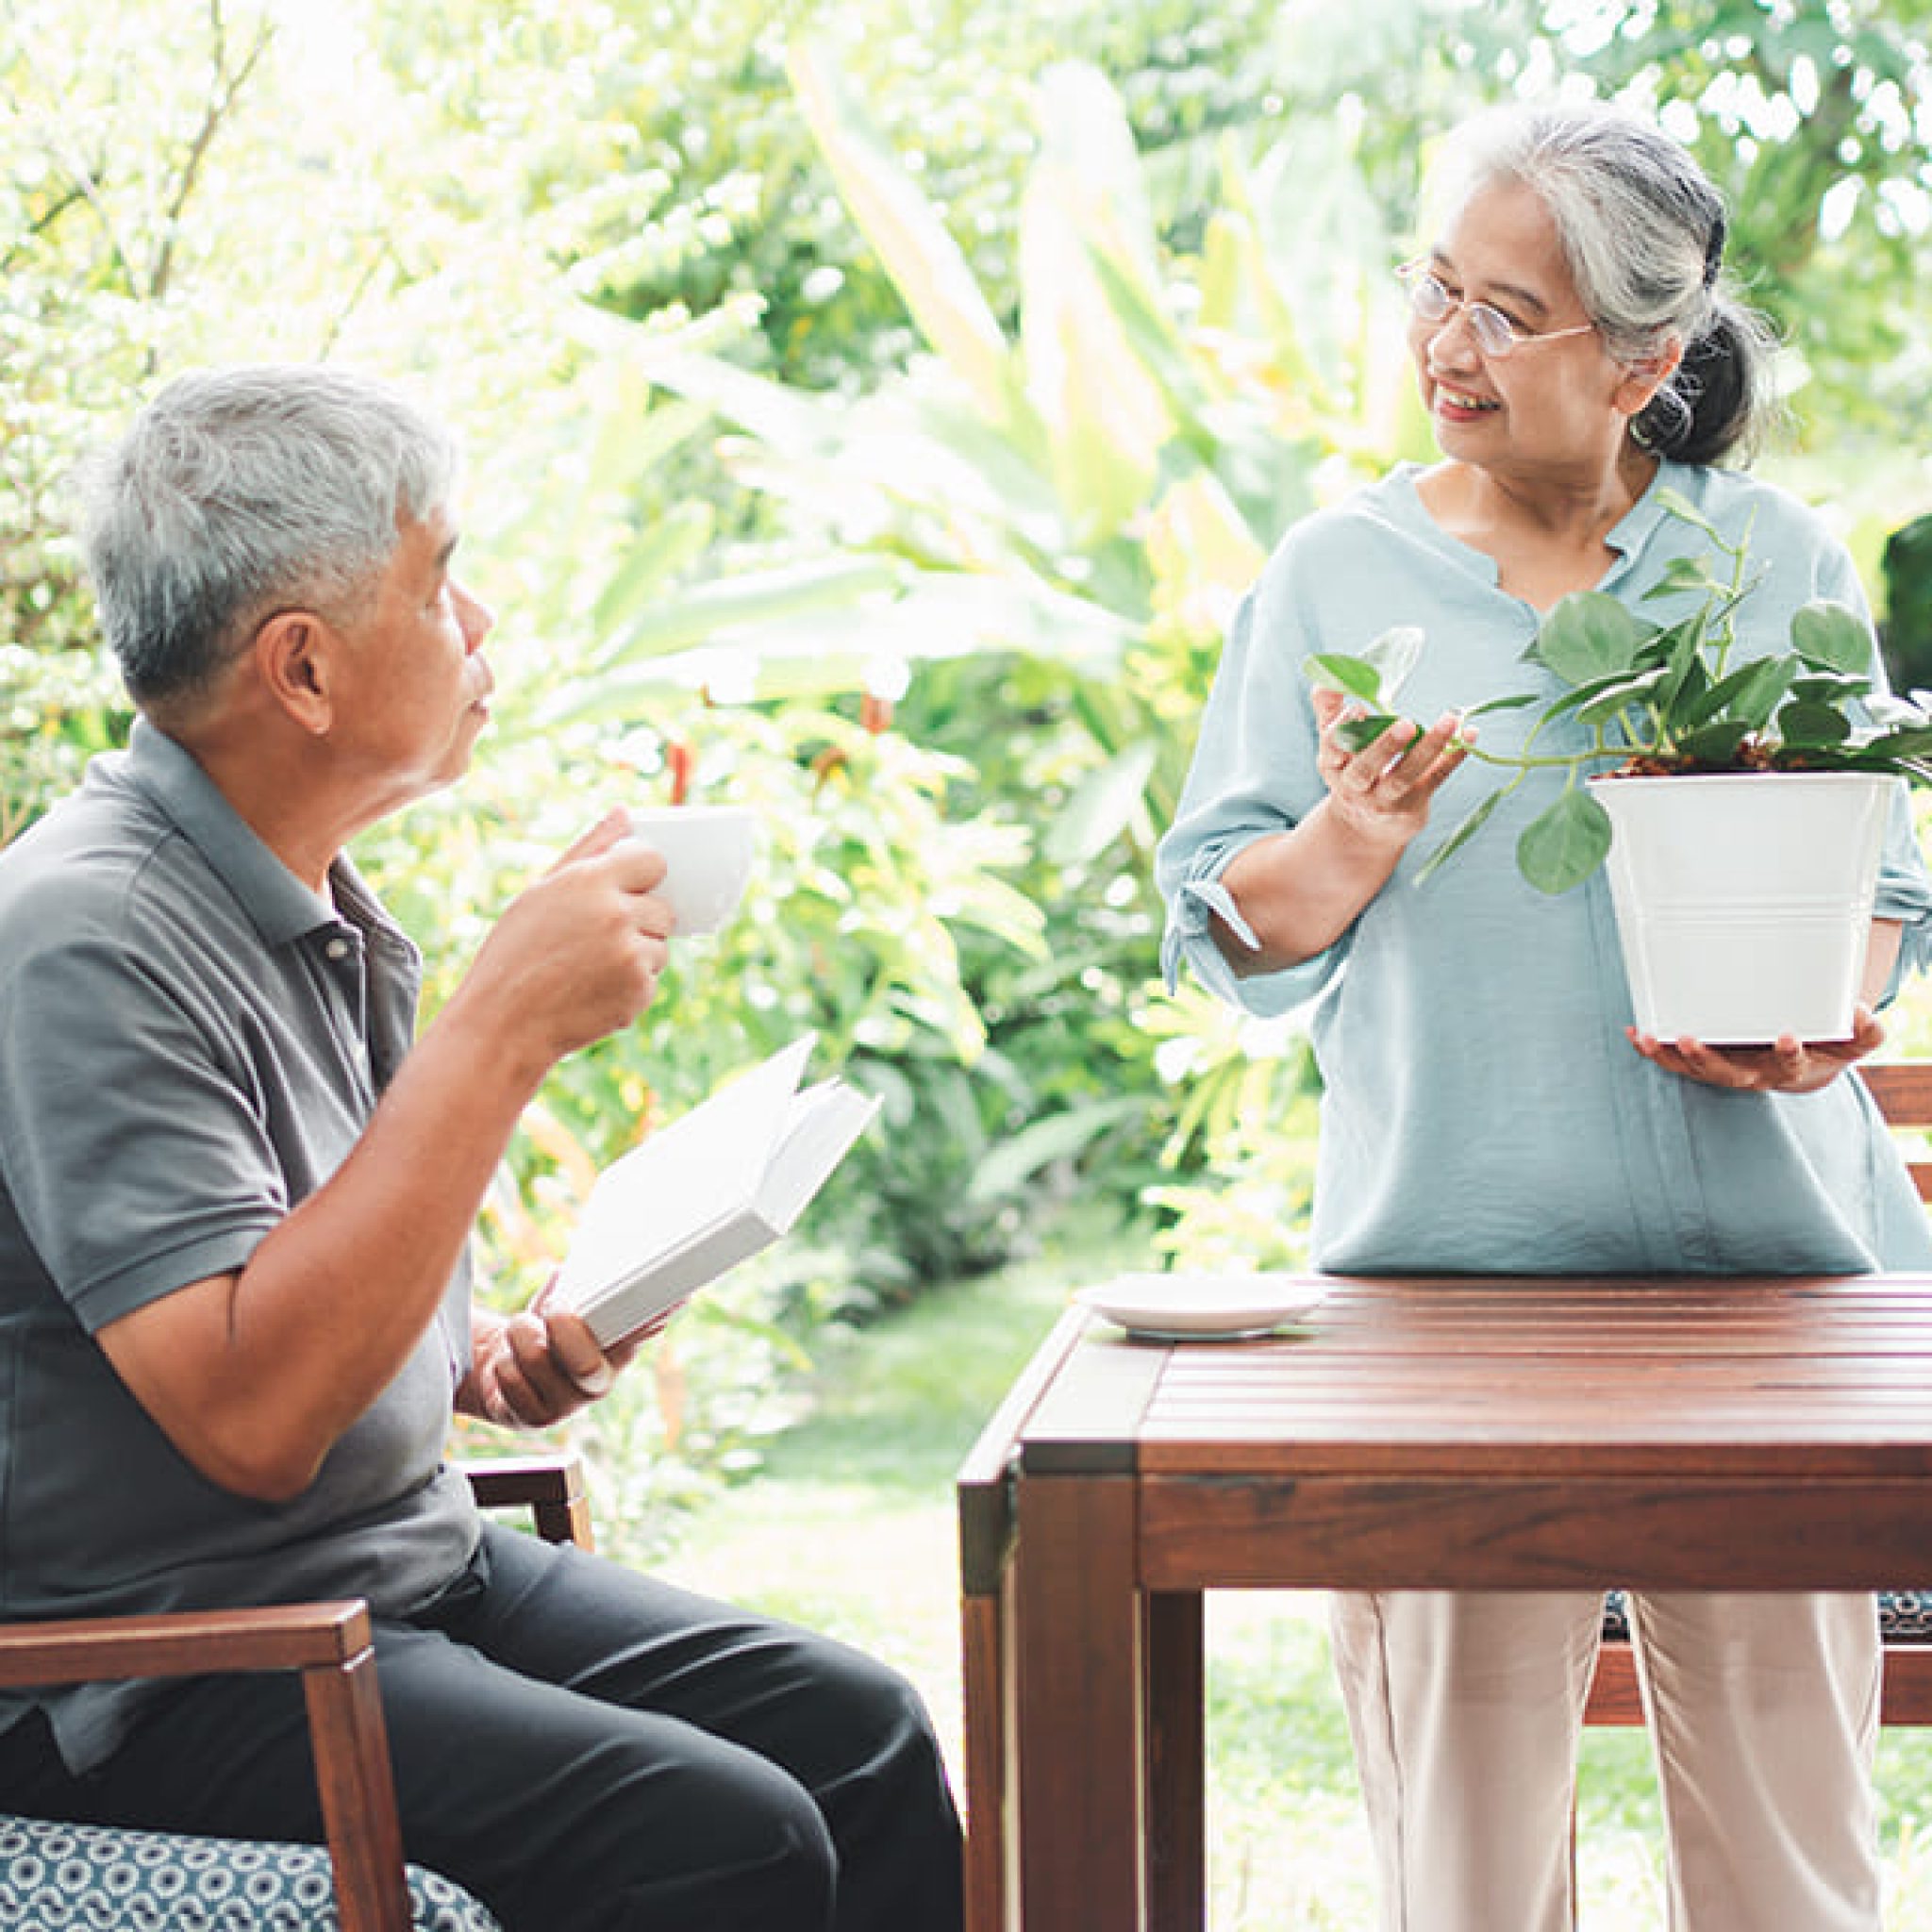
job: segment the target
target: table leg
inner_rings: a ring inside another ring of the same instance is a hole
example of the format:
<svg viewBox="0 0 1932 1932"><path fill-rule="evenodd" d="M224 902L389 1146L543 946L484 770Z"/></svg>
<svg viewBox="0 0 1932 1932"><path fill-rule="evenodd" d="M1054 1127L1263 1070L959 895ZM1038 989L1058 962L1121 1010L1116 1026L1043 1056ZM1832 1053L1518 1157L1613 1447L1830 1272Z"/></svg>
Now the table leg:
<svg viewBox="0 0 1932 1932"><path fill-rule="evenodd" d="M1151 1932L1203 1932L1207 1920L1205 1864L1205 1679L1203 1600L1199 1593L1155 1593L1144 1598L1144 1653L1147 1761L1147 1831Z"/></svg>
<svg viewBox="0 0 1932 1932"><path fill-rule="evenodd" d="M1007 1932L1011 1888L1008 1874L1009 1771L1008 1743L1011 1721L1010 1665L1007 1657L1010 1621L1002 1590L967 1595L962 1604L965 1824L965 1932Z"/></svg>
<svg viewBox="0 0 1932 1932"><path fill-rule="evenodd" d="M1019 1532L1015 1551L1016 1807L1021 1926L1027 1932L1146 1932L1142 1692L1144 1688L1141 1616L1135 1582L1136 1510L1132 1478L1023 1476L1017 1484Z"/></svg>

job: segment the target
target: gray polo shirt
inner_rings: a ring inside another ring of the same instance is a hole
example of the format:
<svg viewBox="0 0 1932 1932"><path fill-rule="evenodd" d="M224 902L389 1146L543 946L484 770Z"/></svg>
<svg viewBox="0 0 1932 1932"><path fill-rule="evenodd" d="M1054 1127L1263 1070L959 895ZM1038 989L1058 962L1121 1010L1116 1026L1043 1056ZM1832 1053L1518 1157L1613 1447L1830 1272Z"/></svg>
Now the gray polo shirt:
<svg viewBox="0 0 1932 1932"><path fill-rule="evenodd" d="M0 1620L364 1595L379 1613L403 1614L435 1595L465 1564L479 1533L467 1485L441 1463L456 1380L468 1357L468 1267L453 1280L441 1315L391 1385L334 1447L308 1490L287 1505L250 1501L213 1485L183 1459L118 1380L92 1335L106 1323L194 1281L242 1268L261 1238L341 1165L409 1044L421 972L418 955L343 859L324 900L298 880L238 817L189 752L142 722L126 752L94 759L81 789L0 854ZM106 1756L149 1686L95 1685L31 1694L49 1710L64 1757L78 1771ZM28 1707L25 1694L0 1697L0 1727ZM316 1318L326 1321L332 1285L320 1281Z"/></svg>

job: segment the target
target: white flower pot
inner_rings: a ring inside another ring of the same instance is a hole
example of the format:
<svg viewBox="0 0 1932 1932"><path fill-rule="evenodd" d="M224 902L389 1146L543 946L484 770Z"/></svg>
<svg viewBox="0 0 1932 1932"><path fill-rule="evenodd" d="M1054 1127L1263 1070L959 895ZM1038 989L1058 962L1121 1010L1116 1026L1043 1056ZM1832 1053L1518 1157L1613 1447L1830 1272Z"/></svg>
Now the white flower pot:
<svg viewBox="0 0 1932 1932"><path fill-rule="evenodd" d="M1879 774L1776 773L1598 778L1591 790L1613 822L1608 877L1637 1025L1663 1041L1689 1036L1712 1044L1761 1044L1787 1033L1807 1041L1847 1038L1863 972L1882 840L1895 778Z"/></svg>

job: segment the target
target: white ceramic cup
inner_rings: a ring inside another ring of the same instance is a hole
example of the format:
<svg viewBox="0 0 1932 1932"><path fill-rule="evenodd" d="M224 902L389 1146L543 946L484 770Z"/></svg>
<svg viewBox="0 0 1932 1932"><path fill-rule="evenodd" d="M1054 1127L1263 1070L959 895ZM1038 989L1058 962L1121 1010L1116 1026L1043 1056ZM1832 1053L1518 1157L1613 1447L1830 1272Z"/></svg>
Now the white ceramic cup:
<svg viewBox="0 0 1932 1932"><path fill-rule="evenodd" d="M676 915L678 934L708 933L718 929L736 908L749 877L756 852L757 817L749 808L726 805L683 805L630 810L631 834L664 856L668 869L664 879L654 891L670 901Z"/></svg>

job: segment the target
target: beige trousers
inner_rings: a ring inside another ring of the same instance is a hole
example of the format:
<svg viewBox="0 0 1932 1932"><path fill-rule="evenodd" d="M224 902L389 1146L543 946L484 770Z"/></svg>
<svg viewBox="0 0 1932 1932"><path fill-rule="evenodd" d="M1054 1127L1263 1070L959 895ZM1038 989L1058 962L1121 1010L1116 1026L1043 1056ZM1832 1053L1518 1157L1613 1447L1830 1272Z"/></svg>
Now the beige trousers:
<svg viewBox="0 0 1932 1932"><path fill-rule="evenodd" d="M1598 1640L1602 1597L1593 1593L1415 1592L1340 1594L1332 1615L1336 1662L1355 1742L1377 1870L1380 1932L1568 1932L1575 1924L1571 1823L1582 1711ZM1671 1932L1877 1932L1880 1923L1875 1807L1871 1777L1877 1733L1880 1651L1874 1600L1868 1596L1740 1593L1633 1597L1630 1607L1639 1674L1656 1754L1667 1836Z"/></svg>

